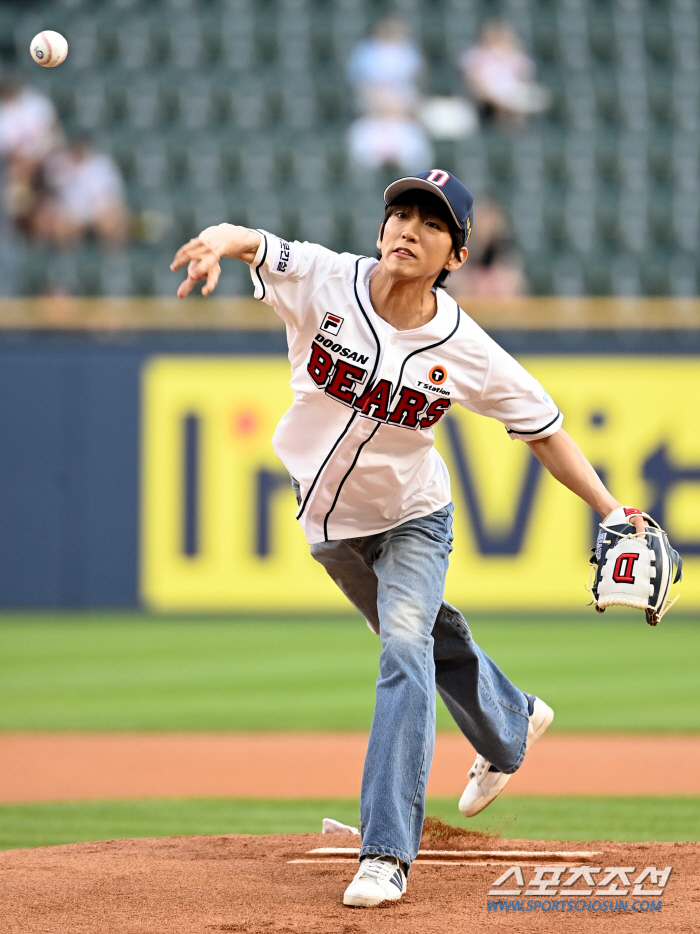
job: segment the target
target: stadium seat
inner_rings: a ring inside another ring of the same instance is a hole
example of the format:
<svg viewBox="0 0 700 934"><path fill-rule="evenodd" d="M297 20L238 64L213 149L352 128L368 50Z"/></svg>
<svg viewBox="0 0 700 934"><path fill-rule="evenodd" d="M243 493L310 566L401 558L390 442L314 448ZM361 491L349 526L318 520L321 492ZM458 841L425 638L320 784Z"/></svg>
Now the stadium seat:
<svg viewBox="0 0 700 934"><path fill-rule="evenodd" d="M203 77L193 76L179 85L177 89L177 121L182 129L190 131L199 131L209 128L214 120L214 109L213 90L210 82Z"/></svg>
<svg viewBox="0 0 700 934"><path fill-rule="evenodd" d="M117 60L120 66L129 71L138 72L151 66L156 56L156 50L149 17L131 16L116 25Z"/></svg>
<svg viewBox="0 0 700 934"><path fill-rule="evenodd" d="M346 75L347 57L385 7L363 0L127 0L47 0L40 7L28 3L7 19L0 54L15 58L19 69L37 89L49 92L69 133L87 132L122 165L139 236L128 262L104 264L89 243L74 262L66 259L25 275L25 289L37 292L56 279L82 291L112 288L161 291L168 276L148 276L149 252L196 232L198 224L219 217L323 239L341 248L372 252L381 213L381 192L390 172L372 174L347 165L346 130L356 111ZM459 144L436 142L436 160L462 177L478 196L487 192L501 201L512 220L533 290L633 293L663 289L684 296L697 286L696 252L700 235L700 124L699 11L696 0L616 0L609 4L580 0L505 0L498 13L512 22L536 60L538 78L552 89L553 107L521 132L490 124ZM494 13L488 0L398 0L391 9L408 20L428 59L426 93L464 93L457 59L476 37L480 23ZM28 39L48 22L67 33L72 51L62 69L37 69L25 53ZM232 274L227 288L245 284ZM665 262L651 262L655 248Z"/></svg>
<svg viewBox="0 0 700 934"><path fill-rule="evenodd" d="M272 141L264 138L260 138L240 148L240 175L243 185L252 192L263 192L272 197L277 179L277 169L276 150Z"/></svg>
<svg viewBox="0 0 700 934"><path fill-rule="evenodd" d="M197 191L218 193L223 187L225 183L225 171L219 142L215 137L197 136L187 148L186 156L188 180L191 187Z"/></svg>
<svg viewBox="0 0 700 934"><path fill-rule="evenodd" d="M102 256L99 262L100 290L103 294L117 296L127 296L133 294L133 283L131 263L129 252L120 250L108 253Z"/></svg>
<svg viewBox="0 0 700 934"><path fill-rule="evenodd" d="M139 146L135 147L134 174L135 184L142 188L151 190L156 189L161 189L168 185L171 180L170 166L166 144L164 140L155 136L151 137Z"/></svg>
<svg viewBox="0 0 700 934"><path fill-rule="evenodd" d="M303 76L294 74L285 78L280 87L280 105L282 122L288 129L299 131L307 131L313 128L317 122L317 106L314 86L310 76L305 74Z"/></svg>
<svg viewBox="0 0 700 934"><path fill-rule="evenodd" d="M230 109L232 122L239 129L245 131L252 131L260 129L267 121L267 108L265 88L251 76L246 75L236 82L231 89L230 96Z"/></svg>
<svg viewBox="0 0 700 934"><path fill-rule="evenodd" d="M298 227L296 233L297 239L323 243L331 246L335 245L336 233L332 202L327 198L318 194L303 199L298 209L297 216Z"/></svg>
<svg viewBox="0 0 700 934"><path fill-rule="evenodd" d="M156 130L164 119L164 102L161 95L158 81L152 76L144 75L125 83L125 119L134 130Z"/></svg>
<svg viewBox="0 0 700 934"><path fill-rule="evenodd" d="M89 81L81 82L76 85L74 93L74 114L73 121L76 127L85 131L95 131L107 124L111 115L110 109L109 86L103 79L96 75L91 77Z"/></svg>

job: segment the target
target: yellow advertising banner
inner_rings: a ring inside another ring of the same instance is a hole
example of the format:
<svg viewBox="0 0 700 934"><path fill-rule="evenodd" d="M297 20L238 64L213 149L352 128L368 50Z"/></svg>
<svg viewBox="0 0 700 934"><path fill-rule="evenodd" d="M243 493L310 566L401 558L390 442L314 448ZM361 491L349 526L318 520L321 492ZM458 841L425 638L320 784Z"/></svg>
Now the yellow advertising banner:
<svg viewBox="0 0 700 934"><path fill-rule="evenodd" d="M269 443L278 420L291 403L288 361L278 357L158 356L147 362L142 381L141 592L145 604L162 611L268 611L343 610L348 603L313 559L295 519L296 502L286 473ZM501 424L454 407L438 427L435 441L450 470L455 511L455 546L447 583L447 599L464 610L577 610L587 603L588 561L598 519L590 509L546 473L522 442L510 442ZM665 528L686 562L681 604L685 610L700 608L700 430L700 368L691 357L647 357L533 356L520 360L553 397L566 417L564 424L620 501L649 511Z"/></svg>

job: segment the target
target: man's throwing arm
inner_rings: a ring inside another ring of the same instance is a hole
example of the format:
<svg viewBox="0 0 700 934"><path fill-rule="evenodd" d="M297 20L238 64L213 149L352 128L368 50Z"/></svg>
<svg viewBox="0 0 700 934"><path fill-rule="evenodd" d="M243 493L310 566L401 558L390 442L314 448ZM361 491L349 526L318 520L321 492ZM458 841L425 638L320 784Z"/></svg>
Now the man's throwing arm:
<svg viewBox="0 0 700 934"><path fill-rule="evenodd" d="M245 227L228 224L221 224L206 229L196 238L192 239L178 250L170 268L175 272L187 264L187 279L182 282L178 289L178 297L185 298L199 280L206 280L202 288L202 295L206 296L211 294L217 285L221 271L220 258L237 258L249 264L253 262L262 237L257 231Z"/></svg>

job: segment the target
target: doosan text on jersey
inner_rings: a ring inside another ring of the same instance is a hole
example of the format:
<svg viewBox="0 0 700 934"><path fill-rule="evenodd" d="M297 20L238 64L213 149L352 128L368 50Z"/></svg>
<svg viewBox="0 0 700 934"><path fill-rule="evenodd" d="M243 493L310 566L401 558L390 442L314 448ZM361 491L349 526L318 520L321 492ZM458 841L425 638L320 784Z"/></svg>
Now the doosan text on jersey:
<svg viewBox="0 0 700 934"><path fill-rule="evenodd" d="M369 281L378 260L336 253L316 244L285 241L262 230L262 239L251 269L256 297L273 306L286 325L292 374L293 404L281 420L273 437L274 451L301 487L301 502L298 517L309 543L375 534L442 508L451 500L448 470L434 446L434 427L454 403L502 422L512 439L535 440L555 433L561 425L562 415L537 381L493 340L441 289L437 290L437 314L428 324L413 330L396 330L373 311L369 296Z"/></svg>

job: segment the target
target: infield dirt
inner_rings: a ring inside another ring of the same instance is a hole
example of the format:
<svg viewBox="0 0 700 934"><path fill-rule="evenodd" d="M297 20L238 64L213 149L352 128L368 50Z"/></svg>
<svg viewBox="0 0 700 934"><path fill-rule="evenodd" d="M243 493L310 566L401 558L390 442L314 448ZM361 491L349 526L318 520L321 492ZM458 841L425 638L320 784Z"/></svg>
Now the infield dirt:
<svg viewBox="0 0 700 934"><path fill-rule="evenodd" d="M263 797L291 798L352 797L359 795L368 734L279 734L46 734L0 733L0 802L65 801L162 797ZM508 794L669 795L700 795L700 736L556 734L543 737L528 753L524 767L508 783ZM461 735L438 733L428 786L428 796L459 796L476 753ZM675 764L665 769L658 768L658 761Z"/></svg>
<svg viewBox="0 0 700 934"><path fill-rule="evenodd" d="M423 849L481 851L464 864L413 863L406 896L399 902L373 909L344 908L341 896L358 865L350 858L331 863L309 854L316 847L357 845L357 836L311 834L258 836L242 835L124 840L0 852L0 913L3 934L215 934L219 932L282 934L452 934L459 932L585 932L602 929L618 932L690 932L698 930L700 899L700 845L693 843L582 843L501 839L463 832L458 836L424 836ZM533 866L549 864L533 851L596 851L588 865L607 867L674 867L658 911L633 913L507 913L487 911L488 891L505 867L520 862L527 877ZM485 851L523 850L534 855L500 858Z"/></svg>

